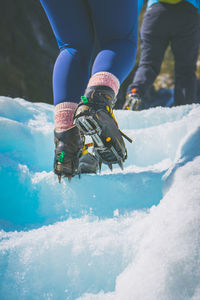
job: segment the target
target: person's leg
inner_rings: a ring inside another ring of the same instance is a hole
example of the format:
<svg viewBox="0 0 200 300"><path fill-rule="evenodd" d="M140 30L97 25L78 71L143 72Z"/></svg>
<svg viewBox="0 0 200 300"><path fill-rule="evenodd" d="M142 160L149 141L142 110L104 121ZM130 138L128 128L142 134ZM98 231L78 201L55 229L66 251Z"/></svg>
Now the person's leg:
<svg viewBox="0 0 200 300"><path fill-rule="evenodd" d="M96 79L89 83L90 86L95 82L98 86L98 81L102 84L108 84L109 80L114 81L115 93L117 93L119 86L124 80L132 69L134 65L137 48L138 22L137 9L137 1L129 0L118 1L114 0L100 0L102 1L94 0L88 0L93 21L96 31L99 44L99 52L95 59L92 69L92 77ZM113 84L111 82L111 88L113 88ZM109 77L111 73L113 76Z"/></svg>
<svg viewBox="0 0 200 300"><path fill-rule="evenodd" d="M83 0L61 0L57 1L47 0L40 0L47 15L60 49L60 52L55 63L53 74L53 89L55 109L55 126L57 130L62 131L67 129L73 125L73 114L82 94L83 94L89 77L89 69L92 51L93 51L93 31L91 22L88 11L88 7Z"/></svg>
<svg viewBox="0 0 200 300"><path fill-rule="evenodd" d="M100 49L94 61L92 69L92 73L83 99L83 103L80 103L75 115L76 124L84 134L92 136L94 143L97 156L112 169L112 163L118 163L122 168L122 163L127 157L127 153L124 141L123 142L122 134L118 127L113 115L112 110L115 101L115 97L118 92L120 84L126 78L133 66L135 58L137 43L137 1L129 0L123 0L119 1L113 0L88 0L89 5L99 44Z"/></svg>
<svg viewBox="0 0 200 300"><path fill-rule="evenodd" d="M172 40L171 45L175 60L175 79L174 102L175 105L189 104L198 102L197 95L197 81L195 72L196 70L196 64L198 55L199 37L199 22L197 10L189 3L184 2L179 4L179 9L180 10L176 9L176 16L174 24L174 32Z"/></svg>
<svg viewBox="0 0 200 300"><path fill-rule="evenodd" d="M89 76L90 62L93 49L93 29L86 1L82 0L40 0L48 17L58 43L60 51L54 67L53 78L53 87L55 110L55 129L54 133L56 150L55 148L54 171L58 176L60 181L61 176L71 177L75 175L79 167L80 170L81 153L84 143L79 131L73 121L73 115L81 96L85 90ZM87 162L87 168L86 172L95 172L97 164L95 158L88 154L87 157L92 157L92 169L88 169L88 159ZM86 166L82 160L82 165Z"/></svg>
<svg viewBox="0 0 200 300"><path fill-rule="evenodd" d="M55 105L59 103L69 101L78 103L80 98L83 93L89 77L89 68L93 47L93 30L86 2L82 0L61 0L57 1L47 0L40 0L47 15L56 38L60 49L60 53L56 61L53 74L53 81L54 103Z"/></svg>
<svg viewBox="0 0 200 300"><path fill-rule="evenodd" d="M131 89L136 89L138 94L142 99L145 103L145 94L148 92L160 71L161 64L163 60L165 51L169 43L169 36L167 28L167 25L169 21L169 17L165 7L163 7L161 3L157 3L148 9L144 16L141 31L141 51L139 65L133 80L133 82L128 88L127 93L131 93Z"/></svg>

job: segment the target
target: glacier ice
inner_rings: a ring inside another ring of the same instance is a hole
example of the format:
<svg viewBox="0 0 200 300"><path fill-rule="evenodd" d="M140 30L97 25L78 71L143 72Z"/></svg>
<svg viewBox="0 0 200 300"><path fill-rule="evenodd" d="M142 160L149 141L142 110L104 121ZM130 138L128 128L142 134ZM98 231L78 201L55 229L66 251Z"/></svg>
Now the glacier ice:
<svg viewBox="0 0 200 300"><path fill-rule="evenodd" d="M31 103L22 99L13 99L6 97L0 97L0 180L1 184L0 209L0 300L78 299L82 300L103 299L128 300L200 300L200 141L200 104L168 108L159 107L139 112L125 111L114 111L120 128L134 140L133 144L127 144L129 156L122 171L116 166L112 173L105 167L99 175L83 175L81 179L74 178L70 184L64 179L60 185L52 172L53 150L53 106L42 103Z"/></svg>

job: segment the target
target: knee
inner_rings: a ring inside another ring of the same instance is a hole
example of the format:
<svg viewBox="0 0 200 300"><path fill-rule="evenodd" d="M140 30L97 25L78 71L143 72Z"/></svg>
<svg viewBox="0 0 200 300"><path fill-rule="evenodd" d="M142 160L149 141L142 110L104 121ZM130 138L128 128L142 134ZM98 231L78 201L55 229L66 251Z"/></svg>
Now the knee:
<svg viewBox="0 0 200 300"><path fill-rule="evenodd" d="M60 49L60 53L64 51L66 51L69 56L75 61L77 61L81 63L88 64L91 59L92 54L92 50L88 49L86 50L85 48L73 46L65 45L63 45L59 47Z"/></svg>
<svg viewBox="0 0 200 300"><path fill-rule="evenodd" d="M175 77L182 78L194 78L196 75L196 65L192 66L194 65L186 65L180 64L182 65L176 65L175 68Z"/></svg>
<svg viewBox="0 0 200 300"><path fill-rule="evenodd" d="M80 59L82 55L82 51L80 49L73 47L71 47L67 45L63 45L58 48L60 48L60 52L65 51L63 50L67 51L68 54L72 56L72 57L76 59Z"/></svg>
<svg viewBox="0 0 200 300"><path fill-rule="evenodd" d="M83 57L85 60L89 60L92 55L94 46L92 40L71 42L57 39L58 46L61 52L64 50L66 50L70 56L71 55L74 59L78 60L82 60Z"/></svg>

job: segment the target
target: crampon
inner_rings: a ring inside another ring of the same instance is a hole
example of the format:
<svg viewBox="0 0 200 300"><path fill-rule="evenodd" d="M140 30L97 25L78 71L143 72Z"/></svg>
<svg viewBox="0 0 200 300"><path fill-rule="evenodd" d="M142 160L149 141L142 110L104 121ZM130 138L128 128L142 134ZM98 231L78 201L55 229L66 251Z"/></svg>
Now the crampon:
<svg viewBox="0 0 200 300"><path fill-rule="evenodd" d="M71 178L78 174L79 178L82 173L97 173L99 166L99 162L97 158L92 154L88 151L88 147L93 146L93 144L85 144L85 139L80 133L76 126L64 132L54 132L55 136L55 146L56 144L54 163L54 172L58 177L59 182L61 182L61 178L66 177L70 182Z"/></svg>
<svg viewBox="0 0 200 300"><path fill-rule="evenodd" d="M102 87L96 88L95 86L93 91L90 90L88 97L82 96L82 101L79 105L75 113L74 120L76 125L79 129L82 134L91 136L94 144L94 151L100 162L107 164L112 171L112 164L118 164L122 170L123 168L123 163L127 157L127 150L124 142L123 137L127 139L130 143L132 140L123 133L121 131L118 127L117 123L115 119L111 105L112 94L110 95L109 93L111 89L107 87Z"/></svg>

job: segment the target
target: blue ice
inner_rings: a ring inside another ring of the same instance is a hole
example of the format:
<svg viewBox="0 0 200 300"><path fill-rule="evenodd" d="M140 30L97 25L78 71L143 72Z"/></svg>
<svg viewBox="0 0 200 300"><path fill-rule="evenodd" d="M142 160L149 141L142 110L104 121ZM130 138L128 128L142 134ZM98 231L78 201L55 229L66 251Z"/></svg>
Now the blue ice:
<svg viewBox="0 0 200 300"><path fill-rule="evenodd" d="M138 112L116 110L115 115L121 129L135 141L131 144L127 143L128 157L123 171L116 166L112 173L105 165L100 175L83 175L81 179L73 178L71 184L64 179L60 185L52 170L54 149L53 140L53 106L42 103L33 103L17 98L0 97L0 184L1 188L0 205L0 300L7 300L75 300L108 300L200 300L200 138L200 105L196 104L169 108L158 107Z"/></svg>

